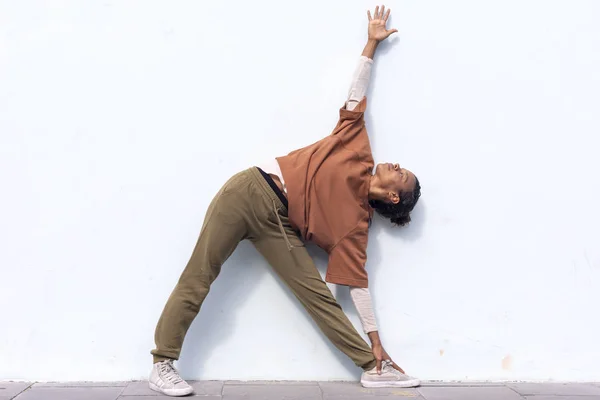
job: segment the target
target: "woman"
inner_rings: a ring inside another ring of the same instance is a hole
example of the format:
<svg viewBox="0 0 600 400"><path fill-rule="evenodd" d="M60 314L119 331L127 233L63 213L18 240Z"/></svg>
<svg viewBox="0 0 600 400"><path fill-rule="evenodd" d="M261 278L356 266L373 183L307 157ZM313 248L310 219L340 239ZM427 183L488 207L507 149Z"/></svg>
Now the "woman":
<svg viewBox="0 0 600 400"><path fill-rule="evenodd" d="M331 342L364 370L360 381L364 387L410 387L419 385L419 381L406 375L391 359L381 344L374 316L365 267L368 230L374 209L397 225L405 225L420 195L420 185L414 174L396 164L378 164L375 170L363 114L366 108L366 93L373 59L378 43L398 31L385 29L391 11L376 7L374 17L369 13L368 39L351 86L348 100L340 111L340 119L332 134L316 143L235 175L222 188L209 206L198 241L189 262L168 301L156 328L154 362L149 384L152 389L171 396L189 395L193 389L179 375L173 364L179 357L185 335L223 264L243 239L250 240L292 291ZM356 331L329 290L300 239L311 240L329 253L329 261L326 280L332 283L349 286L364 329L371 342L371 348Z"/></svg>

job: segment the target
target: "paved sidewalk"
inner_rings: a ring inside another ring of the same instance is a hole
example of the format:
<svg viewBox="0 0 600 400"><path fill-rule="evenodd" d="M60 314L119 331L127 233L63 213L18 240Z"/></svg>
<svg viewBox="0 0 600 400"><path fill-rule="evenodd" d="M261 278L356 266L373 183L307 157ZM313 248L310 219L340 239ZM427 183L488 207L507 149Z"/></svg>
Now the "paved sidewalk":
<svg viewBox="0 0 600 400"><path fill-rule="evenodd" d="M338 400L373 399L377 400L407 398L419 400L600 400L600 383L565 384L557 383L499 383L495 384L425 383L421 387L414 389L364 389L357 383L333 382L241 382L199 381L192 383L197 394L185 398L197 400L240 400L244 399L271 400ZM70 383L32 383L0 382L0 400L150 400L173 399L159 394L148 389L147 382Z"/></svg>

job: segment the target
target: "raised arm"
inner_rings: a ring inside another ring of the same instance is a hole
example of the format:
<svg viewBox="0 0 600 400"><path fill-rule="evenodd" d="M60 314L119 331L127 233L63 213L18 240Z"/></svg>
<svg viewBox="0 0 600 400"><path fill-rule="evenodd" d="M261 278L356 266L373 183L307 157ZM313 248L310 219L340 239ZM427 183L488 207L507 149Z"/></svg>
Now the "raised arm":
<svg viewBox="0 0 600 400"><path fill-rule="evenodd" d="M389 17L391 10L385 11L385 6L381 5L381 9L377 6L372 18L370 11L366 11L369 20L368 31L368 38L367 43L364 48L357 67L355 71L349 92L346 105L346 109L353 110L366 94L371 76L371 69L375 52L379 43L398 31L395 29L386 30L386 23Z"/></svg>
<svg viewBox="0 0 600 400"><path fill-rule="evenodd" d="M381 42L386 39L392 34L397 32L397 29L387 29L386 26L387 21L390 15L391 10L389 8L386 13L385 5L382 5L380 10L378 5L372 18L370 10L367 11L367 15L369 20L368 33L368 40L362 54L364 56L373 59L377 45Z"/></svg>
<svg viewBox="0 0 600 400"><path fill-rule="evenodd" d="M380 42L386 39L392 34L397 32L396 28L387 30L386 25L391 9L386 10L384 5L376 7L373 17L371 15L370 11L367 11L369 22L367 43L364 48L357 67L354 74L346 105L346 109L353 110L366 94L370 80L372 63L377 48ZM404 374L404 372L391 358L382 345L373 309L371 295L368 288L350 287L350 292L351 296L359 315L364 331L368 336L371 342L373 353L377 361L377 369L380 373L382 366L382 362L388 360L393 362L392 366Z"/></svg>

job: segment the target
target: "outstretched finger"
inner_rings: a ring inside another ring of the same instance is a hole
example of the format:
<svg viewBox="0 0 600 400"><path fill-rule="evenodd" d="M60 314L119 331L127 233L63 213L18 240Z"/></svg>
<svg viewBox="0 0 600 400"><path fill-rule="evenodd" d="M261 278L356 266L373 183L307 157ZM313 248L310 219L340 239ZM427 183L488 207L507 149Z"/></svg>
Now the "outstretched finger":
<svg viewBox="0 0 600 400"><path fill-rule="evenodd" d="M377 374L381 374L382 365L382 361L381 359L377 359L376 370L377 370Z"/></svg>
<svg viewBox="0 0 600 400"><path fill-rule="evenodd" d="M383 5L382 4L381 9L379 19L383 19L385 14L384 15L385 10L385 6Z"/></svg>
<svg viewBox="0 0 600 400"><path fill-rule="evenodd" d="M405 374L404 370L398 366L395 362L392 362L392 364L393 368L394 368L400 372L404 374Z"/></svg>
<svg viewBox="0 0 600 400"><path fill-rule="evenodd" d="M384 22L387 22L388 19L391 11L391 9L388 9L386 15L385 13Z"/></svg>
<svg viewBox="0 0 600 400"><path fill-rule="evenodd" d="M376 6L375 12L374 13L374 17L375 19L379 19L379 6Z"/></svg>
<svg viewBox="0 0 600 400"><path fill-rule="evenodd" d="M371 21L372 19L371 15L370 10L367 10L368 20Z"/></svg>
<svg viewBox="0 0 600 400"><path fill-rule="evenodd" d="M393 33L397 33L398 32L397 29L392 29L387 31L386 30L387 35L386 38L393 34Z"/></svg>

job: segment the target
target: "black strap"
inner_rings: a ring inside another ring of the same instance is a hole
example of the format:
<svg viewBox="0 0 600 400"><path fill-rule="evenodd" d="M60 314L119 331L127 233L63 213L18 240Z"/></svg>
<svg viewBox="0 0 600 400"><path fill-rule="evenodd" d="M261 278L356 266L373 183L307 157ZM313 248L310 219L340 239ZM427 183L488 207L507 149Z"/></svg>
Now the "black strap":
<svg viewBox="0 0 600 400"><path fill-rule="evenodd" d="M261 169L257 167L257 168L266 181L276 194L286 208L287 210L288 208L288 201L284 194L281 191L275 182L269 174L265 172Z"/></svg>

